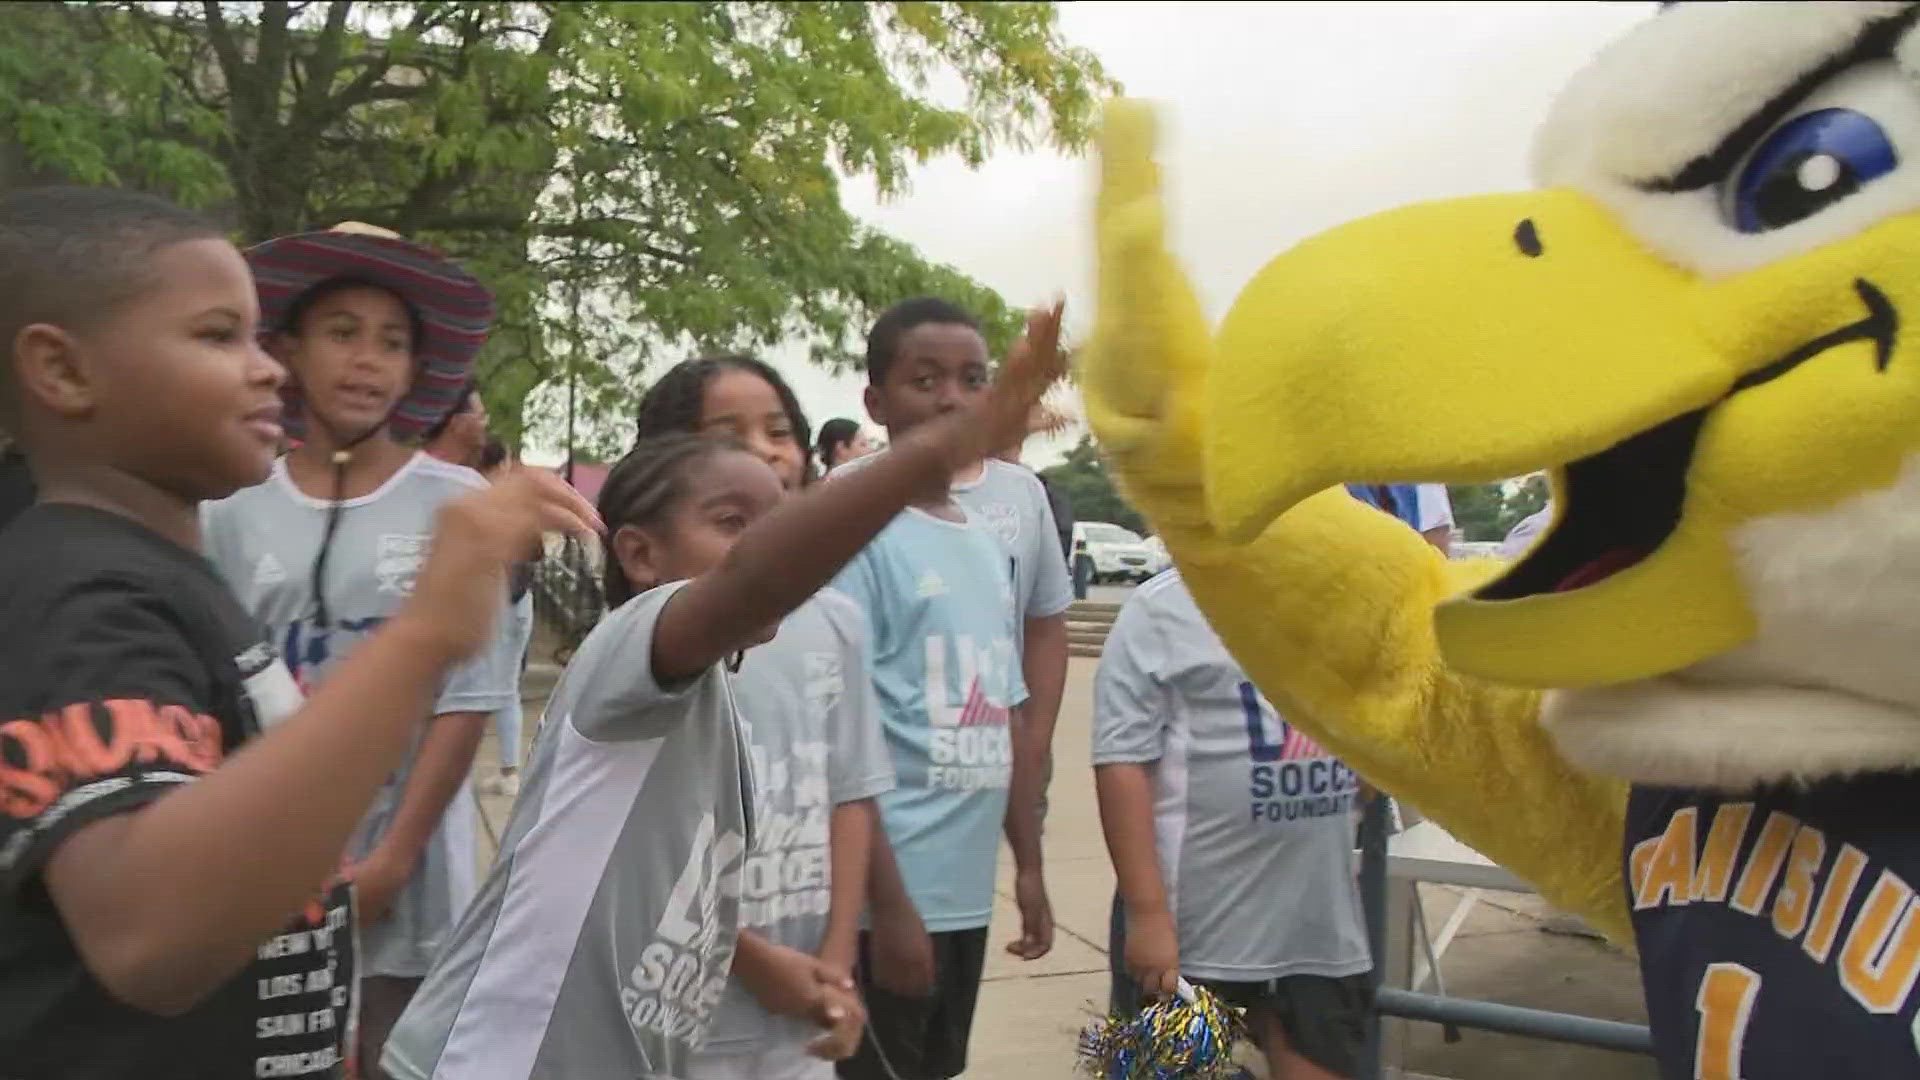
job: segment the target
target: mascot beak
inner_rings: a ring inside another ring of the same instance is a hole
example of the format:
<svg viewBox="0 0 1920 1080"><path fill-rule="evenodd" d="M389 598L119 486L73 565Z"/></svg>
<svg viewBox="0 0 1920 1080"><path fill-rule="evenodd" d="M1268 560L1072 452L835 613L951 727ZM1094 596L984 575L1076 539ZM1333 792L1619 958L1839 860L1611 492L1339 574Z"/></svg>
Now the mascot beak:
<svg viewBox="0 0 1920 1080"><path fill-rule="evenodd" d="M1306 495L1340 482L1481 482L1552 469L1557 519L1544 538L1501 578L1435 612L1441 649L1456 669L1511 684L1544 687L1617 683L1678 670L1751 641L1757 626L1731 538L1744 522L1771 512L1815 510L1855 483L1888 478L1900 458L1879 448L1911 446L1893 427L1906 414L1904 365L1894 365L1898 384L1882 377L1897 334L1896 305L1860 272L1897 251L1912 229L1901 223L1730 279L1706 282L1656 258L1588 195L1559 189L1406 207L1331 231L1274 260L1249 286L1220 330L1205 386L1203 443L1207 514L1226 539L1242 543ZM1838 349L1855 360L1801 364Z"/></svg>
<svg viewBox="0 0 1920 1080"><path fill-rule="evenodd" d="M1363 219L1314 237L1268 265L1250 284L1219 332L1204 407L1208 509L1216 529L1232 540L1249 540L1280 512L1320 488L1342 482L1489 482L1577 459L1718 398L1733 378L1728 363L1711 352L1688 308L1693 279L1654 257L1591 198L1567 189L1416 205Z"/></svg>
<svg viewBox="0 0 1920 1080"><path fill-rule="evenodd" d="M1749 523L1823 512L1853 494L1890 483L1920 443L1911 420L1920 392L1920 366L1906 361L1898 310L1920 300L1903 267L1920 228L1920 215L1898 215L1858 234L1729 278L1703 279L1659 259L1591 197L1569 189L1418 205L1356 222L1309 240L1272 262L1249 285L1220 329L1201 396L1206 512L1226 540L1245 543L1301 498L1340 482L1486 482L1547 468L1553 477L1557 519L1543 538L1498 580L1438 608L1435 627L1448 662L1468 673L1520 686L1565 687L1617 683L1676 671L1745 644L1758 632L1739 540Z"/></svg>

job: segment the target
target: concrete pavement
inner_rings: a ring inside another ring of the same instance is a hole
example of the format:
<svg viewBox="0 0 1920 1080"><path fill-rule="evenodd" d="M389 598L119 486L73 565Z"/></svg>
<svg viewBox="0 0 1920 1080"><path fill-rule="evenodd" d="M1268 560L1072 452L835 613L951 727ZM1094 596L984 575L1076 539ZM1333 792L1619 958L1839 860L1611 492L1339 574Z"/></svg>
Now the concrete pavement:
<svg viewBox="0 0 1920 1080"><path fill-rule="evenodd" d="M1038 961L1023 962L1005 953L1003 945L1018 933L1019 919L1012 900L1011 867L1003 853L992 939L970 1052L969 1080L1049 1080L1073 1076L1075 1039L1086 1020L1103 1011L1107 993L1107 925L1113 883L1099 824L1089 760L1092 679L1097 661L1075 658L1071 664L1055 746L1056 762L1044 848L1047 876L1057 927L1054 951ZM1441 964L1449 994L1642 1023L1638 968L1630 958L1600 943L1543 931L1554 914L1534 897L1487 893L1463 925ZM1468 1030L1451 1046L1431 1024L1411 1026L1406 1066L1410 1072L1462 1080L1534 1080L1545 1075L1591 1080L1650 1080L1657 1074L1649 1060ZM553 675L551 665L534 665L526 684L529 735ZM1455 904L1457 889L1424 885L1425 910L1434 933ZM495 831L504 825L510 807L505 800L486 798L481 808ZM488 733L475 776L491 776L498 758L494 737ZM493 853L483 834L484 857Z"/></svg>

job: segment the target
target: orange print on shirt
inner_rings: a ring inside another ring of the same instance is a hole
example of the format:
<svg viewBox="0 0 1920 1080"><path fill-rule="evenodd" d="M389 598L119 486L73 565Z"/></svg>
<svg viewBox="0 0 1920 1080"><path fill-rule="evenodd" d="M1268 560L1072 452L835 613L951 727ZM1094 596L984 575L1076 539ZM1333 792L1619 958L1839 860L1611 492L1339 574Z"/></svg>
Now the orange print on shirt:
<svg viewBox="0 0 1920 1080"><path fill-rule="evenodd" d="M0 724L0 813L20 820L36 817L67 790L126 771L130 766L204 774L218 765L223 757L220 725L214 718L174 705L161 705L141 700L118 699L99 703L75 703L37 718L22 718Z"/></svg>

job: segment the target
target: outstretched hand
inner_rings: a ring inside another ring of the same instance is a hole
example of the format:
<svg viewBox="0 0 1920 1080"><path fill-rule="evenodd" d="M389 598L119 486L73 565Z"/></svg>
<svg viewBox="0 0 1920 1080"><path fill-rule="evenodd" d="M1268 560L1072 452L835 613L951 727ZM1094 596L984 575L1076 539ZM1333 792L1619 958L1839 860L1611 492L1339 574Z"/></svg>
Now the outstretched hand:
<svg viewBox="0 0 1920 1080"><path fill-rule="evenodd" d="M1042 408L1043 396L1066 374L1066 355L1059 342L1064 300L1057 300L1050 306L1030 311L1024 333L1012 345L987 393L968 409L945 419L937 437L952 469L958 470L1023 442L1039 426L1042 431L1055 422L1056 415Z"/></svg>
<svg viewBox="0 0 1920 1080"><path fill-rule="evenodd" d="M1160 171L1153 153L1158 136L1154 111L1144 102L1122 99L1107 103L1099 140L1101 177L1095 215L1099 307L1090 340L1075 365L1089 427L1131 486L1179 493L1160 512L1174 512L1204 527L1204 511L1194 504L1202 469L1200 406L1213 337L1192 285L1167 246Z"/></svg>
<svg viewBox="0 0 1920 1080"><path fill-rule="evenodd" d="M415 587L413 597L397 618L409 619L444 649L449 660L464 659L487 641L503 605L507 567L525 557L547 532L562 532L584 535L604 530L593 505L557 476L544 470L520 468L485 489L445 504L439 511L429 554Z"/></svg>

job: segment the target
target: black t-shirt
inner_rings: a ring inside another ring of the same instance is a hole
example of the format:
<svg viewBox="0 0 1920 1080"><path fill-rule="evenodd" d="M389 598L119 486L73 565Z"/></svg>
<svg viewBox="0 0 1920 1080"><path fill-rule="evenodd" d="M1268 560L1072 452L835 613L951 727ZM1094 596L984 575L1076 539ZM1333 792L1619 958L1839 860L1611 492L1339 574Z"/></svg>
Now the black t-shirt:
<svg viewBox="0 0 1920 1080"><path fill-rule="evenodd" d="M336 1077L354 990L352 913L348 888L330 884L236 977L184 1015L163 1019L114 1000L86 969L41 877L49 857L76 831L109 815L132 811L209 771L266 723L276 722L299 703L286 670L206 560L117 515L76 506L41 505L25 510L0 536L0 876L0 1079Z"/></svg>
<svg viewBox="0 0 1920 1080"><path fill-rule="evenodd" d="M1073 544L1072 537L1075 521L1071 499L1061 487L1036 472L1050 505L1064 557L1071 568L1073 556L1072 550Z"/></svg>
<svg viewBox="0 0 1920 1080"><path fill-rule="evenodd" d="M1803 788L1771 787L1736 796L1701 791L1639 787L1629 797L1627 845L1628 891L1656 1054L1666 1080L1711 1076L1764 1080L1863 1080L1920 1076L1917 979L1920 975L1920 827L1920 772L1897 772L1820 782Z"/></svg>

